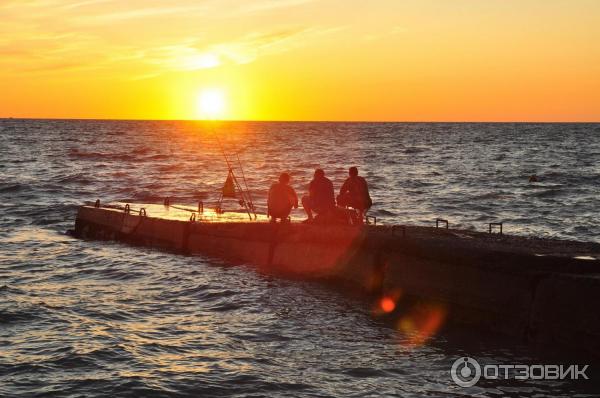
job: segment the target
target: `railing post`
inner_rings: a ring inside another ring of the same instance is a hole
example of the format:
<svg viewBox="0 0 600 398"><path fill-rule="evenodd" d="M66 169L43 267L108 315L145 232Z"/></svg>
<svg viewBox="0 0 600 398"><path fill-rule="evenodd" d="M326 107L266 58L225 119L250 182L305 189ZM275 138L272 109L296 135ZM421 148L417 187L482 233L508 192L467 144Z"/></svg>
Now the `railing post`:
<svg viewBox="0 0 600 398"><path fill-rule="evenodd" d="M445 223L445 228L448 229L449 229L449 225L448 220L439 218L438 218L435 220L436 224L436 228L439 228L439 224L441 223Z"/></svg>
<svg viewBox="0 0 600 398"><path fill-rule="evenodd" d="M489 225L488 233L492 234L494 226L495 227L499 227L499 234L502 235L503 233L503 223L501 222L490 222Z"/></svg>

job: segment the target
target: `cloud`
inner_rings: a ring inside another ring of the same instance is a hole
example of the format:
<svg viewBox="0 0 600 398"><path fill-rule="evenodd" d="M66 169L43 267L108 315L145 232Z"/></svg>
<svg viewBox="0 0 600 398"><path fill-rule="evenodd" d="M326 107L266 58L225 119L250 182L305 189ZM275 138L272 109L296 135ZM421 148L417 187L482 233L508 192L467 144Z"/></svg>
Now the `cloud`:
<svg viewBox="0 0 600 398"><path fill-rule="evenodd" d="M367 42L374 41L378 41L383 40L390 37L395 36L406 33L408 31L405 27L399 26L395 26L390 29L386 31L382 31L378 33L369 33L362 36L362 40Z"/></svg>
<svg viewBox="0 0 600 398"><path fill-rule="evenodd" d="M147 74L136 75L129 78L128 80L132 81L136 81L152 79L153 78L158 77L162 74L158 73L145 73Z"/></svg>
<svg viewBox="0 0 600 398"><path fill-rule="evenodd" d="M42 31L32 29L6 40L0 42L0 63L7 72L20 74L25 73L38 73L43 72L54 73L65 70L82 69L96 69L105 66L110 60L106 54L106 49L101 46L101 42L95 36L83 33Z"/></svg>
<svg viewBox="0 0 600 398"><path fill-rule="evenodd" d="M72 9L90 6L94 6L96 5L114 2L114 0L83 0L85 1L80 1L73 3L63 5L62 8L66 10L70 10Z"/></svg>
<svg viewBox="0 0 600 398"><path fill-rule="evenodd" d="M240 64L246 64L254 61L260 57L290 51L305 44L312 38L339 30L341 28L326 28L322 29L302 27L291 27L268 32L253 32L240 37L234 40L207 45L198 40L189 39L173 45L124 51L128 60L136 60L159 67L165 71L193 71L217 67L227 63Z"/></svg>
<svg viewBox="0 0 600 398"><path fill-rule="evenodd" d="M141 50L130 56L144 62L159 66L163 69L173 71L189 71L212 68L220 66L222 62L220 55L214 52L206 50L198 50L190 43L184 43L176 45L165 46Z"/></svg>
<svg viewBox="0 0 600 398"><path fill-rule="evenodd" d="M210 46L209 49L223 56L236 63L242 64L251 62L260 56L265 55L279 53L290 50L294 46L294 42L301 36L305 35L311 31L311 29L305 28L289 28L287 29L265 33L257 32L248 34L235 41L215 44Z"/></svg>
<svg viewBox="0 0 600 398"><path fill-rule="evenodd" d="M8 10L15 9L33 8L37 8L60 5L59 0L4 0L0 5L0 9Z"/></svg>
<svg viewBox="0 0 600 398"><path fill-rule="evenodd" d="M40 64L35 66L22 68L21 71L28 72L47 72L68 70L81 69L93 68L93 66L88 63L72 61L66 61L64 62L60 62L44 64Z"/></svg>
<svg viewBox="0 0 600 398"><path fill-rule="evenodd" d="M173 7L147 7L107 13L99 13L92 15L84 15L77 18L76 21L85 24L102 24L123 21L129 21L133 19L137 19L153 17L159 17L169 15L188 15L192 13L198 14L198 10L202 12L206 11L206 6L175 6Z"/></svg>
<svg viewBox="0 0 600 398"><path fill-rule="evenodd" d="M6 57L10 57L19 56L17 57L30 56L31 52L21 48L16 48L9 46L0 46L0 61L7 58L3 58Z"/></svg>
<svg viewBox="0 0 600 398"><path fill-rule="evenodd" d="M198 71L230 64L247 64L259 58L291 51L310 44L322 36L343 28L337 27L284 26L267 30L262 26L249 31L240 26L222 27L225 23L234 24L239 16L239 10L216 2L182 1L174 5L156 0L129 3L113 0L0 0L0 13L5 19L0 26L0 65L13 72L35 72L46 71L50 73L77 68L111 69L115 75L127 75L132 71L142 78L175 71ZM314 0L265 0L245 7L246 13L299 6ZM207 41L205 37L220 36L234 34L227 39ZM232 20L222 21L220 16L225 10ZM199 23L197 16L203 16L204 23ZM157 18L147 22L143 18Z"/></svg>
<svg viewBox="0 0 600 398"><path fill-rule="evenodd" d="M271 55L291 51L302 46L306 45L319 37L342 30L345 27L331 27L327 28L307 27L297 27L293 28L282 29L270 32L253 32L233 41L215 44L210 46L209 50L214 52L238 64L243 64L251 62L262 56Z"/></svg>
<svg viewBox="0 0 600 398"><path fill-rule="evenodd" d="M313 2L315 0L266 0L268 1L256 2L243 6L240 11L247 13L253 13L273 10L278 9L294 7L302 5Z"/></svg>

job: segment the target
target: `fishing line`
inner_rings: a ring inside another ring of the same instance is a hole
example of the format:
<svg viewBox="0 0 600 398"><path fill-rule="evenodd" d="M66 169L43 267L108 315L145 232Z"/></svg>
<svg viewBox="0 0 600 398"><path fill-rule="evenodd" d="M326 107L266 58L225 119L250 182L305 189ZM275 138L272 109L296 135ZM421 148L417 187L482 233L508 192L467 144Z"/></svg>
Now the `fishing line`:
<svg viewBox="0 0 600 398"><path fill-rule="evenodd" d="M242 175L242 181L246 189L243 188L234 172L234 167L231 160L227 154L220 138L216 132L213 124L210 124L211 131L213 134L228 168L228 180L230 176L235 186L238 190L241 197L240 204L246 211L250 219L257 218L255 208L247 181L240 158L239 157L238 151L233 151L236 155L238 166ZM218 202L217 212L222 212L221 205L224 198L224 188L223 186Z"/></svg>

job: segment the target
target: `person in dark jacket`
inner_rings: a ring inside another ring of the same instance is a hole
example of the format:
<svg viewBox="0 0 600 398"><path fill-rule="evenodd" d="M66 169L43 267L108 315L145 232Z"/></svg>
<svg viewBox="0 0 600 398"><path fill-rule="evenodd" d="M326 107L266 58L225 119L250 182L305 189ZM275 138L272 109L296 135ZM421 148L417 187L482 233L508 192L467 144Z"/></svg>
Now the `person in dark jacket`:
<svg viewBox="0 0 600 398"><path fill-rule="evenodd" d="M302 198L302 204L308 216L307 222L313 221L313 212L321 215L325 215L335 209L335 196L332 182L326 177L324 171L321 169L316 169L312 180L309 184L309 193Z"/></svg>
<svg viewBox="0 0 600 398"><path fill-rule="evenodd" d="M290 179L290 175L287 173L282 173L279 178L279 182L273 184L269 190L267 208L268 206L267 214L270 218L272 222L276 222L278 218L283 222L287 221L292 208L298 208L298 199L295 190L289 185Z"/></svg>
<svg viewBox="0 0 600 398"><path fill-rule="evenodd" d="M337 204L342 207L351 207L355 209L359 212L360 220L362 221L364 217L364 213L372 206L372 201L369 194L368 185L365 179L358 175L358 169L352 166L349 170L349 176L341 187L340 192L337 198Z"/></svg>

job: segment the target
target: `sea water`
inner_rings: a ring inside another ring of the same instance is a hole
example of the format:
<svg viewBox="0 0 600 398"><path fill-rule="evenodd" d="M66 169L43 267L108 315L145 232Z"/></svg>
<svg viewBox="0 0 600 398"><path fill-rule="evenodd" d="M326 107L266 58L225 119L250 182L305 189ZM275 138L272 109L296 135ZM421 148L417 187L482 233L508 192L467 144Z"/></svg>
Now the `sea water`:
<svg viewBox="0 0 600 398"><path fill-rule="evenodd" d="M73 226L77 207L85 202L161 203L168 195L173 203L213 206L227 174L224 151L239 177L245 177L258 210L264 212L267 190L283 170L292 174L292 185L302 196L315 168L323 168L338 190L350 166L356 166L369 183L374 205L369 213L385 224L434 225L436 218L448 219L451 227L486 231L489 222L503 222L505 233L598 242L597 212L600 208L600 124L299 123L52 120L10 120L0 120L0 397L59 396L80 397L121 396L197 397L202 396L446 396L453 395L504 396L596 396L599 381L485 380L468 389L457 386L450 377L451 364L462 355L497 364L550 363L564 356L526 347L514 340L460 329L440 332L421 344L411 344L411 337L373 315L373 303L317 283L275 278L259 274L249 265L233 265L204 256L189 257L115 243L75 240L64 233ZM238 208L234 201L225 206ZM528 182L536 174L538 182Z"/></svg>

